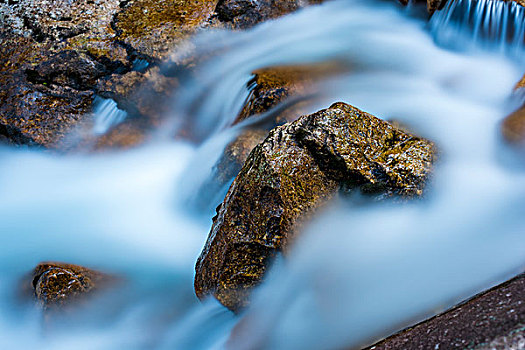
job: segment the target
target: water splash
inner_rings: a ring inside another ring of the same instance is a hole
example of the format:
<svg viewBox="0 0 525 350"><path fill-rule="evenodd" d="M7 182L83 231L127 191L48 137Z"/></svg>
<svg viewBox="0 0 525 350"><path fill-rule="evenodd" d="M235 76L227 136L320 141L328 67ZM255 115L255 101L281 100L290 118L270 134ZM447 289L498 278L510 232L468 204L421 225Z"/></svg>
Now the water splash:
<svg viewBox="0 0 525 350"><path fill-rule="evenodd" d="M525 8L513 1L477 0L450 0L444 9L435 13L430 21L431 33L438 44L463 50L481 47L496 49L524 62L525 20Z"/></svg>
<svg viewBox="0 0 525 350"><path fill-rule="evenodd" d="M107 132L110 128L119 124L126 118L127 114L123 111L118 108L116 102L110 99L105 99L97 96L94 103L95 105L93 115L94 113L94 119L93 132L98 135L101 135Z"/></svg>

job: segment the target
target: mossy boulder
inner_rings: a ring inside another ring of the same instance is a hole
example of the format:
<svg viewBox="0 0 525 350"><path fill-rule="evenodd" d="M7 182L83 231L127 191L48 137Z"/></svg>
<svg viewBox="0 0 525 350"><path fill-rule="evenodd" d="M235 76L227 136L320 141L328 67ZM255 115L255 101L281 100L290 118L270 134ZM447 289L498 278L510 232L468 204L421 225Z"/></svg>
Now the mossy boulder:
<svg viewBox="0 0 525 350"><path fill-rule="evenodd" d="M254 148L229 190L213 221L211 232L196 265L195 292L200 299L212 294L229 309L236 311L248 305L250 290L261 281L268 265L277 253L286 252L301 229L301 225L343 188L347 191L353 190L411 197L421 195L423 187L430 174L436 151L434 145L428 141L397 129L388 123L347 104L337 103L329 108L300 118L295 121L273 129L265 140Z"/></svg>
<svg viewBox="0 0 525 350"><path fill-rule="evenodd" d="M73 304L78 301L83 299L94 292L115 282L116 278L104 273L80 266L71 264L55 262L44 262L37 265L32 274L32 285L35 297L44 309L53 309L64 306Z"/></svg>

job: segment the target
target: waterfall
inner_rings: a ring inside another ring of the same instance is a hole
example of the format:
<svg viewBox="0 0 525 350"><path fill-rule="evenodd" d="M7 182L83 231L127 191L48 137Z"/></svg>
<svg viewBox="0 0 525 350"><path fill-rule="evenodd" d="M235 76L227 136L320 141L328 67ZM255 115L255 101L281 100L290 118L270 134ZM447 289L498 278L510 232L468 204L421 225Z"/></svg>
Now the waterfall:
<svg viewBox="0 0 525 350"><path fill-rule="evenodd" d="M97 97L95 101L94 114L94 118L93 133L100 135L106 133L110 128L121 123L125 119L127 114L123 111L118 108L116 102L110 99L105 99Z"/></svg>
<svg viewBox="0 0 525 350"><path fill-rule="evenodd" d="M435 13L430 22L431 33L437 44L458 49L471 49L475 47L481 47L496 49L517 59L524 60L523 52L525 36L525 8L513 1L477 0L450 0L444 9Z"/></svg>

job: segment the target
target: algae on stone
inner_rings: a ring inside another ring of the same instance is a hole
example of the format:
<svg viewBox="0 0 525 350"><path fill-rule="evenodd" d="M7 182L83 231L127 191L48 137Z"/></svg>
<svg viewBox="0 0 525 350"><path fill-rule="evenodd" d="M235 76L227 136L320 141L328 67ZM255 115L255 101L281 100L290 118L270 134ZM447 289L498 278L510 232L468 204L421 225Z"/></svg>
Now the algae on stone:
<svg viewBox="0 0 525 350"><path fill-rule="evenodd" d="M333 197L341 187L369 191L370 185L379 188L386 195L416 196L422 194L423 186L430 173L435 153L435 146L430 142L394 128L386 122L344 103L336 103L329 108L300 118L295 121L273 129L262 143L254 148L229 190L214 219L210 234L196 265L195 292L200 299L212 294L225 306L235 311L247 306L250 290L260 282L268 265L276 254L286 252L294 238L300 231L301 224Z"/></svg>

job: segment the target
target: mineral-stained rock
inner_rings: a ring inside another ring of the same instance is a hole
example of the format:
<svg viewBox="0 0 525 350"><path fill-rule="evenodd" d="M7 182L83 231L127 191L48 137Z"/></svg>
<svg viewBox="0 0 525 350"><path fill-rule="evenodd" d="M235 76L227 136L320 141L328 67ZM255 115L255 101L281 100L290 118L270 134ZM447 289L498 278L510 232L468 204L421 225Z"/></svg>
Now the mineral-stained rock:
<svg viewBox="0 0 525 350"><path fill-rule="evenodd" d="M200 299L212 293L219 301L232 310L238 310L247 305L250 289L259 283L265 272L267 265L277 253L286 251L305 220L337 193L340 188L381 191L386 194L419 195L430 172L435 152L432 143L394 128L386 122L344 103L336 103L329 108L273 129L265 140L254 148L229 190L213 221L213 225L206 244L196 265L195 290Z"/></svg>
<svg viewBox="0 0 525 350"><path fill-rule="evenodd" d="M131 0L126 4L124 9L116 15L115 27L121 40L134 50L141 56L156 59L160 59L166 56L171 48L186 39L198 29L206 25L214 12L218 0L163 0L159 1L153 0Z"/></svg>
<svg viewBox="0 0 525 350"><path fill-rule="evenodd" d="M61 0L40 2L21 0L0 2L0 84L2 88L0 92L0 133L15 143L30 144L53 148L61 147L64 136L89 114L93 103L95 82L99 77L113 70L129 69L127 58L118 45L108 44L94 54L90 49L92 43L99 43L114 40L114 33L110 26L113 16L120 8L120 0L103 0L95 2L88 0L77 0L72 7L71 2Z"/></svg>
<svg viewBox="0 0 525 350"><path fill-rule="evenodd" d="M103 273L80 266L71 264L52 262L44 262L37 265L32 274L32 285L34 289L35 296L44 309L63 306L81 298L89 294L113 281L113 278Z"/></svg>
<svg viewBox="0 0 525 350"><path fill-rule="evenodd" d="M313 86L315 82L334 75L343 71L345 67L333 62L328 63L303 65L285 66L278 66L259 69L253 72L254 78L247 84L251 91L249 97L243 108L237 117L234 123L237 123L252 116L266 112L291 96L305 96L314 92ZM275 125L283 124L288 121L292 121L303 114L302 104L296 104L291 108L287 109L275 117Z"/></svg>
<svg viewBox="0 0 525 350"><path fill-rule="evenodd" d="M242 167L251 151L260 143L265 139L268 133L266 130L254 129L248 129L243 132L230 143L226 147L224 153L217 163L216 168L217 172L217 176L221 184L223 184L235 177Z"/></svg>
<svg viewBox="0 0 525 350"><path fill-rule="evenodd" d="M509 143L516 146L525 147L525 105L523 107L506 117L503 121L501 128L502 133L505 140Z"/></svg>
<svg viewBox="0 0 525 350"><path fill-rule="evenodd" d="M81 116L90 110L93 99L93 91L78 91L68 86L61 86L41 81L30 82L31 77L37 79L39 75L31 75L33 62L45 62L49 51L46 47L35 43L30 39L7 37L0 32L0 86L0 133L17 143L42 145L49 147L56 147L62 138L77 122Z"/></svg>
<svg viewBox="0 0 525 350"><path fill-rule="evenodd" d="M505 141L506 141L510 144L521 148L525 147L525 103L523 106L508 116L504 119L501 125L501 132ZM525 74L522 79L517 83L515 89L516 93L521 94L525 93Z"/></svg>
<svg viewBox="0 0 525 350"><path fill-rule="evenodd" d="M467 349L488 350L501 349L512 350L525 348L525 274L522 274L506 282L474 297L443 313L404 330L383 340L366 350L395 350L399 349L408 350L439 349Z"/></svg>
<svg viewBox="0 0 525 350"><path fill-rule="evenodd" d="M306 5L322 3L322 0L308 0L304 1L294 0L261 0L257 1L247 0L220 0L217 6L216 11L219 19L224 22L231 22L234 28L239 28L243 29L251 27L263 21L280 17L289 13L293 12Z"/></svg>

